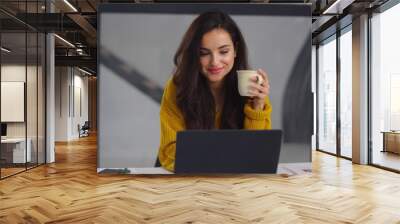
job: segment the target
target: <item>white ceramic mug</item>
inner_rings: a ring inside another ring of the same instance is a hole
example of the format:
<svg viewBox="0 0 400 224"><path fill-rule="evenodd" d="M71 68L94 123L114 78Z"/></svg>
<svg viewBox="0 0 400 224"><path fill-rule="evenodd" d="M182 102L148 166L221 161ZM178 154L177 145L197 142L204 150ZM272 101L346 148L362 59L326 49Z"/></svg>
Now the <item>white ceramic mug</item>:
<svg viewBox="0 0 400 224"><path fill-rule="evenodd" d="M249 89L249 85L252 83L251 78L255 76L257 77L257 83L260 84L263 82L263 77L255 70L239 70L237 71L238 77L238 86L239 94L242 96L253 96L248 93Z"/></svg>

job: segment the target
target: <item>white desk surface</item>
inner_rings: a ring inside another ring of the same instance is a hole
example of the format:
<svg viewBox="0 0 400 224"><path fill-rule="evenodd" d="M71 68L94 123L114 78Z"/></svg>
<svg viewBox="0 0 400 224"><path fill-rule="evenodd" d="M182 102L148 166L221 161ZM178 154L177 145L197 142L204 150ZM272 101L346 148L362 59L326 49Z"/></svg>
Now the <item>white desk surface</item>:
<svg viewBox="0 0 400 224"><path fill-rule="evenodd" d="M25 138L7 138L5 139L1 139L1 143L17 143L24 142L25 140ZM29 142L29 137L28 140Z"/></svg>
<svg viewBox="0 0 400 224"><path fill-rule="evenodd" d="M309 163L279 163L278 166L277 174L283 174L291 176L294 175L298 175L302 174L311 173L312 166L311 162ZM128 174L175 174L161 167L150 167L148 168L126 168L131 172ZM98 173L104 170L106 168L97 168ZM111 170L114 169L122 169L120 168L107 168Z"/></svg>

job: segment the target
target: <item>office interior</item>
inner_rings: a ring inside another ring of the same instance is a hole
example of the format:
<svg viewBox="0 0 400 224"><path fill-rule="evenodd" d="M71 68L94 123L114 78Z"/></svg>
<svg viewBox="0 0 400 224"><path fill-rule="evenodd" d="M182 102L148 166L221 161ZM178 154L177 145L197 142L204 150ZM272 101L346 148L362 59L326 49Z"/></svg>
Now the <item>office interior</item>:
<svg viewBox="0 0 400 224"><path fill-rule="evenodd" d="M150 0L15 0L1 0L0 5L0 38L1 54L0 58L1 106L0 185L5 186L7 182L20 177L28 178L38 169L50 169L58 163L57 156L62 156L63 160L82 150L81 142L92 142L95 148L97 127L96 100L97 77L96 50L97 6L102 3L161 4L174 1ZM326 169L335 169L340 164L347 161L351 163L347 168L353 171L361 165L368 167L368 174L386 172L397 175L400 171L400 66L398 59L400 32L397 24L400 19L400 2L395 0L296 0L290 1L280 0L221 1L227 2L258 4L290 4L309 3L312 9L312 54L314 109L314 133L312 137L314 155L327 155L335 159ZM88 158L96 162L95 149L91 149L94 153ZM61 151L70 144L67 151ZM211 5L210 1L203 1Z"/></svg>

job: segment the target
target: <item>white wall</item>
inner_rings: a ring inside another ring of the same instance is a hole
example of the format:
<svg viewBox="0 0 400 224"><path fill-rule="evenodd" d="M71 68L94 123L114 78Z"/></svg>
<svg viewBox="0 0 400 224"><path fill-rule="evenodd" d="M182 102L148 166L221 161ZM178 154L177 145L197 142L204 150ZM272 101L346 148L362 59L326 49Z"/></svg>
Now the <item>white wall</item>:
<svg viewBox="0 0 400 224"><path fill-rule="evenodd" d="M75 68L69 67L56 67L55 102L55 121L56 125L55 136L55 141L67 141L79 138L78 128L78 124L83 125L88 119L88 80L87 76L82 76L85 75Z"/></svg>
<svg viewBox="0 0 400 224"><path fill-rule="evenodd" d="M1 68L1 76L2 81L21 81L25 82L25 63L24 65L20 65L17 64L13 65L2 65ZM32 66L28 66L28 71L34 68Z"/></svg>
<svg viewBox="0 0 400 224"><path fill-rule="evenodd" d="M88 121L88 77L86 76L80 76L83 74L78 71L75 68L74 73L74 84L73 82L74 89L74 93L75 95L73 96L74 100L73 105L74 103L74 108L72 108L72 121L71 119L72 125L71 134L73 138L77 138L79 137L78 128L77 128L79 123L81 126L86 122L84 121Z"/></svg>

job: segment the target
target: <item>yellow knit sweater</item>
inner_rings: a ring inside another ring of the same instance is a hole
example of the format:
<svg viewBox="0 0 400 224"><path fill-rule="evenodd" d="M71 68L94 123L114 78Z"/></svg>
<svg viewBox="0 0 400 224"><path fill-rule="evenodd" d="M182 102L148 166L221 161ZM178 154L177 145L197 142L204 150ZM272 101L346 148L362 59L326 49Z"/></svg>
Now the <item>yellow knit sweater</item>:
<svg viewBox="0 0 400 224"><path fill-rule="evenodd" d="M174 171L176 144L176 133L179 131L185 130L185 125L184 118L176 103L176 87L171 78L167 83L167 84L163 94L160 111L161 133L159 152L159 161L164 168L170 171ZM244 111L245 116L244 121L244 129L271 129L271 116L272 108L269 100L267 97L264 109L263 111L255 111L249 104L245 104ZM218 128L220 125L221 117L221 113L217 111L215 123Z"/></svg>

